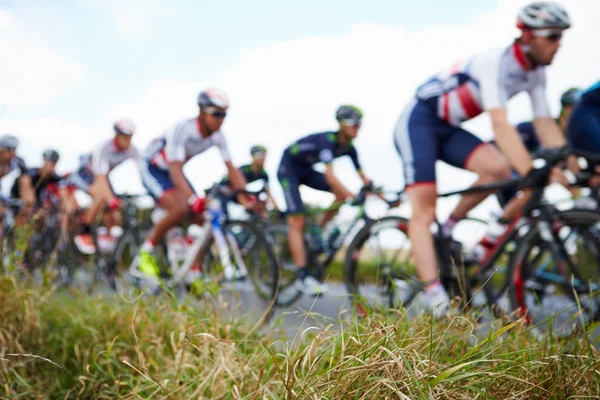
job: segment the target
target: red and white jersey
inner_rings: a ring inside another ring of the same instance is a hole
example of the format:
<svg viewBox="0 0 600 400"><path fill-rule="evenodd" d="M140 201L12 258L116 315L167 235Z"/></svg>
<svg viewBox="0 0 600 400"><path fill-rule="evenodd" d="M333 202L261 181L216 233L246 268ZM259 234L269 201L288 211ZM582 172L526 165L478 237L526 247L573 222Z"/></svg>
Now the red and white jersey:
<svg viewBox="0 0 600 400"><path fill-rule="evenodd" d="M161 169L168 170L169 162L178 161L186 162L193 157L215 146L220 150L222 158L226 162L231 160L223 132L219 131L213 132L210 136L204 137L201 132L201 128L197 117L182 121L169 129L159 138L154 140L148 147L145 152L145 156L152 164Z"/></svg>
<svg viewBox="0 0 600 400"><path fill-rule="evenodd" d="M509 99L525 90L531 98L534 117L539 118L551 116L545 93L545 67L530 68L520 45L516 42L507 48L488 51L456 64L450 69L435 76L417 89L416 97L430 106L440 118L452 125L458 125L462 122L475 117L483 112L498 108L505 108Z"/></svg>
<svg viewBox="0 0 600 400"><path fill-rule="evenodd" d="M137 163L140 159L140 152L133 144L126 150L119 150L115 143L115 139L110 139L103 142L94 149L91 153L84 155L80 158L82 166L90 169L93 174L105 175L107 174L123 162L129 159L134 159Z"/></svg>

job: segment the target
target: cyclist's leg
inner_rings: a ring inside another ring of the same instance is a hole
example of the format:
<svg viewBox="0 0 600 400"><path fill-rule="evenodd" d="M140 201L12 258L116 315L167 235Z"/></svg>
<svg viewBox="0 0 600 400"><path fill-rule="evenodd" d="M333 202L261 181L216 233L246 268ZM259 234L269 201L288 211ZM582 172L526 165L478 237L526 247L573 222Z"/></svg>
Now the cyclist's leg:
<svg viewBox="0 0 600 400"><path fill-rule="evenodd" d="M327 182L325 178L324 174L317 171L311 169L304 175L301 183L306 185L314 189L327 192L333 193L335 197L334 203L341 202L345 200L344 194L338 192L331 187ZM319 223L321 227L325 227L325 225L333 219L338 212L338 210L331 210L324 213Z"/></svg>
<svg viewBox="0 0 600 400"><path fill-rule="evenodd" d="M306 268L306 258L303 235L304 231L305 218L303 214L305 210L299 191L299 180L297 171L293 164L282 158L278 171L278 178L283 189L287 206L288 240L290 250L293 260L297 267L302 268Z"/></svg>
<svg viewBox="0 0 600 400"><path fill-rule="evenodd" d="M163 238L167 231L182 222L185 218L188 212L189 208L185 200L181 194L177 192L169 176L168 172L155 167L147 162L142 161L140 168L143 184L154 199L159 207L166 211L165 215L155 223L147 239L151 246L157 245Z"/></svg>
<svg viewBox="0 0 600 400"><path fill-rule="evenodd" d="M395 145L403 162L407 193L411 202L412 214L408 225L408 235L411 242L411 250L419 278L427 284L439 282L438 265L434 243L430 228L435 219L435 211L437 198L435 164L438 157L438 144L437 132L442 124L433 113L429 111L423 103L413 100L404 111L399 119L394 132Z"/></svg>
<svg viewBox="0 0 600 400"><path fill-rule="evenodd" d="M508 179L511 175L510 167L508 162L502 154L491 144L485 143L466 130L459 128L454 128L454 132L445 139L440 156L442 160L451 165L471 171L477 174L478 178L474 186L493 182L504 179ZM459 220L466 217L467 213L476 206L488 196L491 192L484 192L465 196L462 196L460 201L451 214L455 220Z"/></svg>

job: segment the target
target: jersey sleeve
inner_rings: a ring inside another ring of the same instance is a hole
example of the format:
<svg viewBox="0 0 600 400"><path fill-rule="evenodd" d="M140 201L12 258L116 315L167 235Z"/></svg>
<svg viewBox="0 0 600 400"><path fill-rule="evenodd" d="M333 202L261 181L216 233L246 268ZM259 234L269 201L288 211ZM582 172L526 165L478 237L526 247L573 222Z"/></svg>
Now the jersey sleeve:
<svg viewBox="0 0 600 400"><path fill-rule="evenodd" d="M214 140L215 145L219 148L222 158L224 162L228 162L231 161L231 157L228 148L224 135L219 131L220 132L213 134L215 135Z"/></svg>
<svg viewBox="0 0 600 400"><path fill-rule="evenodd" d="M502 82L503 70L503 63L501 62L502 52L497 51L493 51L480 55L474 59L470 68L472 76L476 78L479 84L482 106L484 111L500 108L505 108L507 103L507 95Z"/></svg>
<svg viewBox="0 0 600 400"><path fill-rule="evenodd" d="M17 169L19 170L19 174L21 175L30 173L30 171L27 167L25 162L21 157L17 158Z"/></svg>
<svg viewBox="0 0 600 400"><path fill-rule="evenodd" d="M112 144L105 142L99 146L92 152L91 157L91 169L93 174L102 175L107 175L110 170L109 160L110 154L110 147Z"/></svg>
<svg viewBox="0 0 600 400"><path fill-rule="evenodd" d="M354 147L352 147L349 152L349 155L354 166L357 171L361 171L362 169L358 158L358 154L356 148Z"/></svg>
<svg viewBox="0 0 600 400"><path fill-rule="evenodd" d="M533 114L535 118L546 118L551 117L551 115L546 95L546 85L545 68L539 68L536 72L534 84L528 92L531 99Z"/></svg>
<svg viewBox="0 0 600 400"><path fill-rule="evenodd" d="M185 123L183 123L170 128L165 134L165 145L164 149L165 153L165 157L168 162L172 162L179 161L184 162L186 161L185 146L185 133L184 131Z"/></svg>

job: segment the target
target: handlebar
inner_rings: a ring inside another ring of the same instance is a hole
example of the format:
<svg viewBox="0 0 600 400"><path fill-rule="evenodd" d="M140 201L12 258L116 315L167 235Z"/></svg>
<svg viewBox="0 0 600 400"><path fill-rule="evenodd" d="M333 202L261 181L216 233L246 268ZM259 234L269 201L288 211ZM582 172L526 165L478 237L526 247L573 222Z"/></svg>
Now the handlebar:
<svg viewBox="0 0 600 400"><path fill-rule="evenodd" d="M251 191L244 189L231 190L231 187L219 184L216 184L208 188L203 191L208 195L215 196L215 197L223 195L224 196L235 196L241 194L249 195L258 197L261 193L266 193L266 188L264 187L257 191Z"/></svg>
<svg viewBox="0 0 600 400"><path fill-rule="evenodd" d="M546 162L544 166L538 168L534 167L526 176L499 181L489 184L472 187L467 189L440 194L439 197L446 197L454 195L464 195L490 191L495 191L511 187L515 187L518 189L542 189L546 186L553 168L571 156L585 159L588 165L584 170L576 175L576 180L570 186L581 186L587 183L594 173L594 167L600 166L600 154L593 153L581 150L575 149L569 146L565 146L560 148L545 149L535 152L532 156L533 159L540 159Z"/></svg>

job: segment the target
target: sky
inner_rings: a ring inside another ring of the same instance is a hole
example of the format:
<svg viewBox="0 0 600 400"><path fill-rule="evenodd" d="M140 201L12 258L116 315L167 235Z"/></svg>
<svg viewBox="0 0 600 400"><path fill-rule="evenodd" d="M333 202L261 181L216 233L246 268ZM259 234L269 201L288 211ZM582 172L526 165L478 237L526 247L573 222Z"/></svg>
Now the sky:
<svg viewBox="0 0 600 400"><path fill-rule="evenodd" d="M404 186L401 160L392 146L392 132L397 118L415 90L430 75L480 51L509 45L518 33L515 27L516 13L526 2L520 0L394 1L321 1L285 2L270 0L249 2L233 1L212 2L185 0L58 0L50 2L36 0L0 1L0 131L15 134L21 139L19 154L32 166L38 165L44 148L55 148L61 152L60 173L75 169L79 156L111 136L112 121L125 116L134 120L138 128L133 142L142 149L170 125L197 114L196 94L205 87L219 86L229 93L232 105L223 129L236 165L249 162L249 147L260 142L268 147L267 171L271 177L276 198L284 201L275 176L282 150L300 136L335 128L334 111L340 103L352 103L361 107L366 115L356 145L365 171L377 183L394 190ZM600 28L600 3L596 0L566 0L562 3L572 16L573 26L565 36L555 63L549 68L547 93L553 112L558 113L560 93L571 86L587 86L599 79L600 53L596 51ZM226 172L217 150L213 149L190 161L184 169L197 191L208 186ZM475 179L472 174L438 163L438 190L442 192L466 187ZM134 164L126 163L113 172L111 179L117 191L140 192L142 188ZM529 100L519 95L509 104L509 119L515 123L532 118ZM333 165L344 183L355 191L361 186L348 160L341 159ZM488 118L485 114L464 125L485 140L493 137ZM332 197L304 188L302 194L310 202L323 204ZM456 198L442 201L441 214L447 213ZM480 209L486 214L493 205L489 202Z"/></svg>

